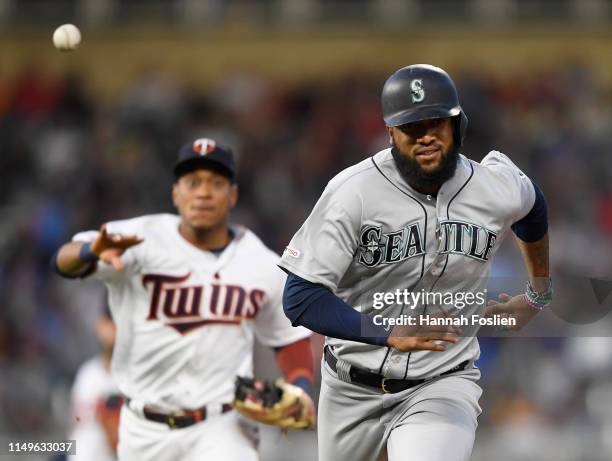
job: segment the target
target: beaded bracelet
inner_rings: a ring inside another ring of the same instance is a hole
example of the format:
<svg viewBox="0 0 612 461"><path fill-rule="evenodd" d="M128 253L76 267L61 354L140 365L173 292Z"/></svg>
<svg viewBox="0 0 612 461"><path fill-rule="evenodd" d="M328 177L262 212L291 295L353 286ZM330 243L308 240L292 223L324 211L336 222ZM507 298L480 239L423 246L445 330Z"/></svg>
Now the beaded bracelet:
<svg viewBox="0 0 612 461"><path fill-rule="evenodd" d="M553 295L552 281L549 277L549 281L548 288L543 292L535 292L532 287L529 281L527 284L526 291L524 295L526 302L532 307L539 310L542 310L546 308L551 304Z"/></svg>

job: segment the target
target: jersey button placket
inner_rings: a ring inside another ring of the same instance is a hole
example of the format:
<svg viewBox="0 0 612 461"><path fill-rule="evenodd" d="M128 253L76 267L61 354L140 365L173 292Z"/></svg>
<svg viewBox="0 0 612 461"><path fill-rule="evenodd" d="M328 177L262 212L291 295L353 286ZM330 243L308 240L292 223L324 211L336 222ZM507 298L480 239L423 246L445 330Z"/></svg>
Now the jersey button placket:
<svg viewBox="0 0 612 461"><path fill-rule="evenodd" d="M429 271L433 276L437 276L441 274L442 267L444 264L445 257L441 254L442 248L442 231L439 217L440 216L436 215L436 219L435 232L436 240L438 244L436 255L429 269Z"/></svg>

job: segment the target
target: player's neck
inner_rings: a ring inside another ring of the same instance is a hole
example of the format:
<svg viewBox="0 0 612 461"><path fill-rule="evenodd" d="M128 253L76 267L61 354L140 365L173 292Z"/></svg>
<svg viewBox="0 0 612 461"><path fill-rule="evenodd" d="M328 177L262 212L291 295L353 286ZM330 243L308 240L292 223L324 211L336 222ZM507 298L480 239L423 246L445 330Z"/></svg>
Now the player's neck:
<svg viewBox="0 0 612 461"><path fill-rule="evenodd" d="M179 226L179 232L182 237L190 243L200 249L204 250L217 249L222 248L228 245L232 238L230 233L228 224L225 223L217 228L209 229L195 229L181 222Z"/></svg>
<svg viewBox="0 0 612 461"><path fill-rule="evenodd" d="M111 350L107 352L106 350L102 351L101 355L100 355L102 362L103 368L110 372L112 360L112 348Z"/></svg>

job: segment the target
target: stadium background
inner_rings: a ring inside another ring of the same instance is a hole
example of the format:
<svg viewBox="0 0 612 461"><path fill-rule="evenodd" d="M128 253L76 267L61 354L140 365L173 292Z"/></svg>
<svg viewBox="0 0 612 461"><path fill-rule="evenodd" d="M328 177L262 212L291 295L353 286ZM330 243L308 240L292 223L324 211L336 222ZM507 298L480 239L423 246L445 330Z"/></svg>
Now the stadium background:
<svg viewBox="0 0 612 461"><path fill-rule="evenodd" d="M478 161L493 147L506 153L544 189L549 204L553 271L609 279L612 274L612 35L610 31L611 1L427 0L315 1L191 1L59 0L54 2L2 0L0 8L0 438L64 437L69 423L68 394L77 366L97 351L91 328L104 303L104 292L96 282L69 283L49 272L49 259L54 250L78 230L96 228L104 221L170 210L171 166L179 145L198 136L213 137L234 147L239 159L240 202L232 220L249 226L279 253L313 206L328 180L343 168L387 145L379 107L380 88L390 72L409 63L426 62L446 68L455 79L469 123L465 154ZM473 460L609 460L612 452L612 342L609 338L483 339L482 343L483 407ZM302 433L284 438L275 430L265 430L262 460L316 459L314 434ZM58 53L51 45L52 29L67 21L81 26L84 42L75 53ZM494 274L518 274L522 271L518 251L506 244L495 263ZM258 349L257 362L261 375L275 374L271 352Z"/></svg>

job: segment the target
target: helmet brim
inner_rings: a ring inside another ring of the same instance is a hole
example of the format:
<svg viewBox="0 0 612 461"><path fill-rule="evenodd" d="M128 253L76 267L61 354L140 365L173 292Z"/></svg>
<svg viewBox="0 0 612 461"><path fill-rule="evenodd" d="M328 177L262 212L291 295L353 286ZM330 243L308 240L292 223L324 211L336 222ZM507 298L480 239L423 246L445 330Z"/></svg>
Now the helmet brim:
<svg viewBox="0 0 612 461"><path fill-rule="evenodd" d="M419 121L430 119L434 119L450 117L454 117L461 114L461 107L457 106L452 108L437 105L433 106L421 106L416 109L413 108L402 111L384 119L386 126L391 127L395 127Z"/></svg>

